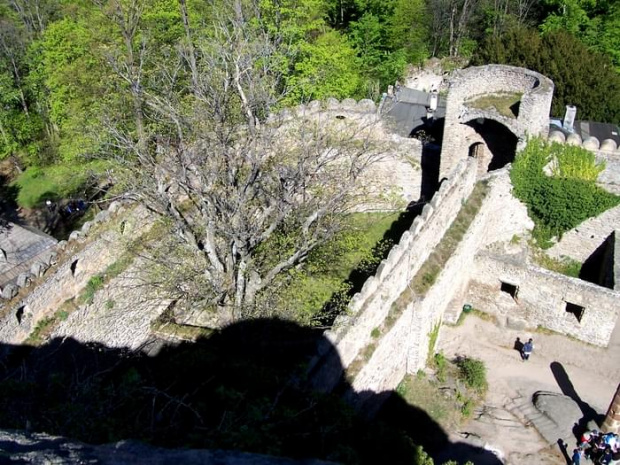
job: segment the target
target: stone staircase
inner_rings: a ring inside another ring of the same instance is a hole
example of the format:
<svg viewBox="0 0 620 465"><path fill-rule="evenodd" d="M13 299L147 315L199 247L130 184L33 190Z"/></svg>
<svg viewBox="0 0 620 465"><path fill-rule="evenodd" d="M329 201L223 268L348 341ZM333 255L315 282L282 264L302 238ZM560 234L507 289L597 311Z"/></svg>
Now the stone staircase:
<svg viewBox="0 0 620 465"><path fill-rule="evenodd" d="M559 438L570 444L574 443L575 439L571 431L562 428L545 414L539 411L533 403L531 397L518 397L507 402L505 408L522 421L527 426L533 426L549 445L557 443Z"/></svg>

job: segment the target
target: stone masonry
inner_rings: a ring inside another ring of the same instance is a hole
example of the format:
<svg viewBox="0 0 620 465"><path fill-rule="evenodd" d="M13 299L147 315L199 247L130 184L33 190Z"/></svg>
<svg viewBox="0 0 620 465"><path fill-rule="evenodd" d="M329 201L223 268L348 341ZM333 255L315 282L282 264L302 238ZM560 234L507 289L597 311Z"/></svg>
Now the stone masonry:
<svg viewBox="0 0 620 465"><path fill-rule="evenodd" d="M501 123L513 133L523 145L527 137L538 135L547 136L549 129L549 114L554 86L552 81L543 75L526 69L503 65L489 65L477 67L472 67L455 72L450 82L450 89L448 93L444 136L441 155L439 179L448 177L458 162L468 155L470 147L476 143L485 143L480 134L464 123L480 119L490 119ZM469 107L466 103L482 96L501 93L522 93L517 118L510 118L501 115L495 110L482 110Z"/></svg>

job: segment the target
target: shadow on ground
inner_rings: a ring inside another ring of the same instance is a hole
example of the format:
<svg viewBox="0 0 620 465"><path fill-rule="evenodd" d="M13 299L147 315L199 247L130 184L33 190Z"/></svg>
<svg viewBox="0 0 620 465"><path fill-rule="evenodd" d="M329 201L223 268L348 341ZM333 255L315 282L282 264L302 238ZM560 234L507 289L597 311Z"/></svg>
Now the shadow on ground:
<svg viewBox="0 0 620 465"><path fill-rule="evenodd" d="M71 339L55 339L40 347L2 345L0 349L3 355L0 367L0 428L26 429L70 437L91 444L107 443L124 439L135 439L165 447L232 449L298 458L313 457L349 464L421 464L416 446L421 445L434 456L448 449L459 455L450 458L480 457L480 463L499 465L499 461L490 452L464 444L450 444L446 434L424 411L409 405L395 392L359 393L364 399L381 403L388 399L376 418L368 420L357 414L337 396L320 394L308 389L307 364L318 342L325 341L320 331L277 320L255 320L229 326L205 340L162 347L156 340L137 352L94 344L84 344ZM2 445L16 452L24 445Z"/></svg>
<svg viewBox="0 0 620 465"><path fill-rule="evenodd" d="M551 362L550 368L555 379L559 387L564 395L572 399L578 406L582 413L582 417L572 431L578 440L587 429L587 422L594 421L600 426L604 419L604 415L600 414L586 402L582 400L573 385L568 374L561 363L557 362Z"/></svg>

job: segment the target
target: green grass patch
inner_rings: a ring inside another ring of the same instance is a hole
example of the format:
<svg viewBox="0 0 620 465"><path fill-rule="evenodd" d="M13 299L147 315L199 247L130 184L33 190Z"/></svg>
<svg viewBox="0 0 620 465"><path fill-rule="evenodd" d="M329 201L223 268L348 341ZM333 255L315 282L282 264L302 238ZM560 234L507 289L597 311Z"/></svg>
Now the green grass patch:
<svg viewBox="0 0 620 465"><path fill-rule="evenodd" d="M432 329L430 335L429 333L428 352L428 361L432 358L441 327L441 322L438 322Z"/></svg>
<svg viewBox="0 0 620 465"><path fill-rule="evenodd" d="M78 308L78 307L74 299L67 299L53 315L41 319L37 324L26 340L25 343L29 345L39 345L44 343L48 338L59 323L68 319L69 315Z"/></svg>
<svg viewBox="0 0 620 465"><path fill-rule="evenodd" d="M508 118L516 118L518 115L518 107L522 97L522 93L497 93L495 94L483 95L465 103L467 106L483 110L496 110L499 114Z"/></svg>
<svg viewBox="0 0 620 465"><path fill-rule="evenodd" d="M412 287L414 292L420 295L424 295L432 287L444 266L456 249L479 210L486 195L489 189L487 183L483 182L479 182L438 245L437 246L412 280Z"/></svg>
<svg viewBox="0 0 620 465"><path fill-rule="evenodd" d="M346 311L348 303L353 294L359 291L368 277L374 275L376 268L405 230L411 225L412 218L400 213L359 213L351 215L346 229L329 242L311 253L303 267L291 270L278 280L280 289L276 295L267 296L274 307L278 307L278 314L294 319L303 325L329 326L336 316Z"/></svg>
<svg viewBox="0 0 620 465"><path fill-rule="evenodd" d="M94 161L81 165L55 165L47 167L30 167L20 174L12 184L19 189L17 200L18 205L25 208L32 208L41 204L47 199L58 200L75 196L86 186L91 176L102 173L110 165L105 161Z"/></svg>
<svg viewBox="0 0 620 465"><path fill-rule="evenodd" d="M492 315L475 308L471 308L468 312L464 310L461 312L457 321L453 326L461 326L464 322L468 315L472 315L482 320L490 322L495 322L495 316Z"/></svg>
<svg viewBox="0 0 620 465"><path fill-rule="evenodd" d="M567 276L578 278L580 277L580 272L582 267L582 263L576 260L566 257L559 259L548 256L544 251L534 249L533 260L536 264L546 269L560 273Z"/></svg>

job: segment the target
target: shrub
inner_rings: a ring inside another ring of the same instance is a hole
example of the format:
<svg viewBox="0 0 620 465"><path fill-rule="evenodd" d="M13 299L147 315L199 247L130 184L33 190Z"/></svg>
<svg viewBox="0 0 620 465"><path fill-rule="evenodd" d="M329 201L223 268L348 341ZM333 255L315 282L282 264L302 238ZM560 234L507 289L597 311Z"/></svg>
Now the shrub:
<svg viewBox="0 0 620 465"><path fill-rule="evenodd" d="M486 368L483 361L472 358L464 357L457 360L457 365L459 369L459 373L461 378L466 384L469 387L476 390L481 393L484 393L488 387L486 377Z"/></svg>
<svg viewBox="0 0 620 465"><path fill-rule="evenodd" d="M529 213L535 223L533 235L541 247L545 248L551 245L550 239L555 236L561 237L563 233L575 227L587 219L595 216L620 203L620 197L605 191L597 186L595 182L596 177L602 168L585 149L557 144L548 144L540 138L534 138L528 142L527 146L516 158L511 171L511 177L515 195L527 205ZM552 160L554 176L546 176L543 169Z"/></svg>
<svg viewBox="0 0 620 465"><path fill-rule="evenodd" d="M446 373L447 361L443 353L439 352L434 355L434 364L436 372L437 379L441 382L445 382L446 377Z"/></svg>

